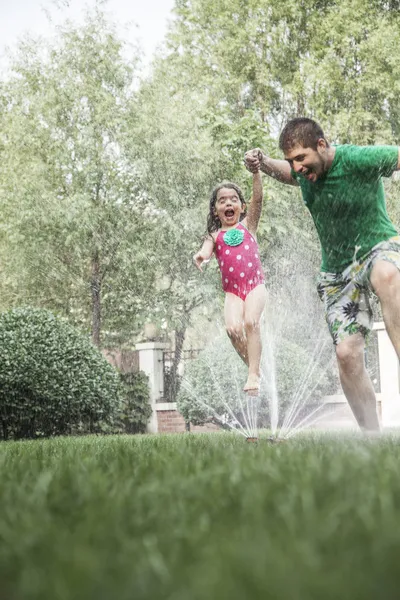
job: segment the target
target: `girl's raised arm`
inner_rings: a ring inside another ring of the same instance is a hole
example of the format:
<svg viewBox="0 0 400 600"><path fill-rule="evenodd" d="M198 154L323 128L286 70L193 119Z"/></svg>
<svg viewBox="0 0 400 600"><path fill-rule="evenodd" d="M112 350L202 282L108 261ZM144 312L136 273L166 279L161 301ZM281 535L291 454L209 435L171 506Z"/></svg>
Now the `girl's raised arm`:
<svg viewBox="0 0 400 600"><path fill-rule="evenodd" d="M253 186L252 197L246 218L247 226L248 229L254 236L256 233L261 214L263 202L263 192L261 172L258 171L253 173Z"/></svg>

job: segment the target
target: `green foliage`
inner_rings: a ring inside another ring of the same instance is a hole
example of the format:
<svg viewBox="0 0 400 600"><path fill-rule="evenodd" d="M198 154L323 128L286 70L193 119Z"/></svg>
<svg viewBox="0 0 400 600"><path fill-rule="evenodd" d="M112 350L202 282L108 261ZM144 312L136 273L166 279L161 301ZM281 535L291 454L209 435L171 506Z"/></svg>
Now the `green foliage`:
<svg viewBox="0 0 400 600"><path fill-rule="evenodd" d="M140 116L135 123L127 150L131 160L137 165L137 172L141 187L145 192L152 221L152 227L145 240L147 265L154 275L156 292L147 306L148 317L172 330L184 332L191 323L195 308L214 301L216 288L215 281L201 276L193 264L192 257L201 245L206 226L208 197L211 190L222 175L222 165L226 158L213 144L212 136L204 118L204 93L181 85L179 74L168 62L156 61L151 81L143 83L133 106L134 113Z"/></svg>
<svg viewBox="0 0 400 600"><path fill-rule="evenodd" d="M261 124L266 124L272 132L280 129L287 118L296 115L316 115L335 140L363 143L399 140L400 125L398 104L399 66L396 60L400 47L400 22L398 10L390 3L359 0L350 3L345 0L312 0L300 3L295 0L250 0L246 3L239 0L193 0L176 2L177 17L169 35L169 42L174 61L180 66L182 81L190 81L192 86L208 86L209 112L219 115L222 109L227 117L239 123L248 109L257 113Z"/></svg>
<svg viewBox="0 0 400 600"><path fill-rule="evenodd" d="M72 431L89 432L101 430L102 426L112 424L119 407L121 391L118 374L91 342L74 328L48 311L29 308L19 308L0 314L0 416L2 428L1 434L3 438L30 438L66 434Z"/></svg>
<svg viewBox="0 0 400 600"><path fill-rule="evenodd" d="M246 380L247 369L232 347L226 335L216 339L203 350L196 359L191 360L187 364L177 399L178 409L188 423L201 424L207 421L212 421L220 425L229 420L230 415L227 406L237 415L240 411L241 390Z"/></svg>
<svg viewBox="0 0 400 600"><path fill-rule="evenodd" d="M315 356L306 348L286 339L283 343L278 344L275 360L276 375L278 394L281 412L281 422L292 405L300 404L304 406L311 404L317 405L323 396L331 392L332 380L332 373L328 367L329 361L324 364L321 359L321 354Z"/></svg>
<svg viewBox="0 0 400 600"><path fill-rule="evenodd" d="M129 60L124 56L124 45L117 35L115 27L100 10L92 10L83 25L68 23L61 27L55 39L28 39L20 44L13 58L10 76L3 84L0 96L1 152L0 197L3 223L0 232L0 254L3 266L0 281L2 304L8 306L25 302L61 313L82 328L105 331L104 344L109 347L127 340L140 330L143 320L143 305L152 289L152 272L145 268L147 262L142 247L148 224L143 212L146 204L140 194L134 167L123 150L136 116L131 109L134 83L137 72L138 53Z"/></svg>
<svg viewBox="0 0 400 600"><path fill-rule="evenodd" d="M152 410L149 402L150 398L148 381L148 377L142 372L135 373L129 372L120 374L123 386L123 397L119 419L123 432L132 434L145 432L148 421L152 413Z"/></svg>

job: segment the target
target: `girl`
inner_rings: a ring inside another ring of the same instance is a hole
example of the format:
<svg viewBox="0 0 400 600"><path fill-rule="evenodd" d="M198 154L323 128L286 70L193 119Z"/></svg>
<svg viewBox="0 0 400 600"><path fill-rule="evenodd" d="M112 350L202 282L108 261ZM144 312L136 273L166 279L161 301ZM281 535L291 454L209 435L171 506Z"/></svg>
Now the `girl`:
<svg viewBox="0 0 400 600"><path fill-rule="evenodd" d="M247 214L244 197L239 187L232 183L225 182L217 186L212 193L207 224L207 235L201 249L193 258L197 267L202 271L202 263L208 261L214 252L220 268L225 298L224 316L227 333L235 349L248 367L248 378L243 390L252 395L257 395L260 387L260 365L262 346L261 342L260 321L266 302L266 294L265 281L256 240L256 232L262 209L263 192L260 170L253 174L253 189L252 200Z"/></svg>

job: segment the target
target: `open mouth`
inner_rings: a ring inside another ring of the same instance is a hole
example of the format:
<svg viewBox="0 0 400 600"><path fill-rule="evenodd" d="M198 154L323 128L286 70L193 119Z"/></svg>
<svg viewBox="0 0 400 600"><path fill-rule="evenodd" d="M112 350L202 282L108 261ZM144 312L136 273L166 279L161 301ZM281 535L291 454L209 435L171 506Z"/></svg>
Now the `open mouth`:
<svg viewBox="0 0 400 600"><path fill-rule="evenodd" d="M311 170L308 169L302 172L302 176L307 179L310 180L312 179L314 174Z"/></svg>
<svg viewBox="0 0 400 600"><path fill-rule="evenodd" d="M224 213L225 217L229 218L234 216L234 210L232 209L227 209Z"/></svg>

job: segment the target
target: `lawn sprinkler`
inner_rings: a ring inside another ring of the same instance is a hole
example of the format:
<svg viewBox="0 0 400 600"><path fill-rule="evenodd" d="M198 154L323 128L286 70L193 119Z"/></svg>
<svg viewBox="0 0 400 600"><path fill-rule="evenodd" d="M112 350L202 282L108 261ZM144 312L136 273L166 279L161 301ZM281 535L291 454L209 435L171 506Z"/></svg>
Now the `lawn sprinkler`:
<svg viewBox="0 0 400 600"><path fill-rule="evenodd" d="M258 441L258 437L246 437L246 441L250 443L257 443Z"/></svg>
<svg viewBox="0 0 400 600"><path fill-rule="evenodd" d="M275 444L280 443L286 441L284 438L279 438L276 436L271 436L267 438L267 442L268 442L271 444Z"/></svg>

